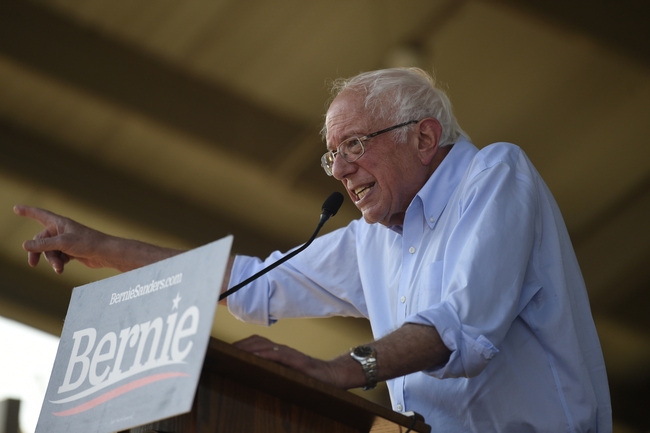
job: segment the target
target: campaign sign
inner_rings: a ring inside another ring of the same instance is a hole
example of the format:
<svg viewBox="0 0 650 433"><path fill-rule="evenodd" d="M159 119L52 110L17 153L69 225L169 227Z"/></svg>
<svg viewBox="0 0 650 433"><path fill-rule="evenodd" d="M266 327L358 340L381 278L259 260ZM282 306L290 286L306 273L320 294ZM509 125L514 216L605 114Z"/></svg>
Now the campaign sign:
<svg viewBox="0 0 650 433"><path fill-rule="evenodd" d="M136 270L74 289L62 333L50 380L35 433L62 433L89 432L106 433L124 430L191 411L202 368L221 286L232 243L232 236Z"/></svg>

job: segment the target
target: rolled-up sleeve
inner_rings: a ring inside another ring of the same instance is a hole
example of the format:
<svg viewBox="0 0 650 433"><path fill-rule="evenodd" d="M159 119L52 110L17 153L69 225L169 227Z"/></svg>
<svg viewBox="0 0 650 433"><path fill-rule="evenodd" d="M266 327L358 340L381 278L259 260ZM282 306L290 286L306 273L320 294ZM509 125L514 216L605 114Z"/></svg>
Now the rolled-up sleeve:
<svg viewBox="0 0 650 433"><path fill-rule="evenodd" d="M438 378L477 376L499 352L498 347L514 321L539 288L527 281L526 272L534 243L537 208L537 199L529 175L525 157L520 154L519 159L489 162L485 162L467 173L470 177L463 190L455 192L461 195L457 208L452 211L457 221L449 235L440 272L440 299L420 306L418 311L406 318L406 322L434 326L452 353L446 364L436 366L424 372ZM421 281L418 290L427 290L428 281Z"/></svg>
<svg viewBox="0 0 650 433"><path fill-rule="evenodd" d="M483 335L470 335L464 331L457 313L449 303L442 303L437 306L407 319L407 322L435 327L440 335L443 342L452 352L448 361L443 365L438 365L424 372L438 378L461 377L474 377L483 371L489 361L498 353L498 349Z"/></svg>

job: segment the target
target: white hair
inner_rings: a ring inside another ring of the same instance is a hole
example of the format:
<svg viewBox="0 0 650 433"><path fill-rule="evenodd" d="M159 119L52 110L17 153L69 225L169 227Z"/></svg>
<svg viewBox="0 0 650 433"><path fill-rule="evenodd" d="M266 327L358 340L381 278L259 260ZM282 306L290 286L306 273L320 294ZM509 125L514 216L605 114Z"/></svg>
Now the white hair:
<svg viewBox="0 0 650 433"><path fill-rule="evenodd" d="M469 140L469 136L461 129L453 113L451 102L444 91L436 87L435 79L421 68L392 68L363 73L348 79L338 79L333 81L331 86L332 100L344 91L362 92L365 96L365 107L375 118L390 121L394 124L431 117L437 119L443 128L439 143L440 147L454 144L461 136ZM407 132L413 125L393 131L395 140L401 142L406 140ZM321 131L324 138L326 132L326 125Z"/></svg>

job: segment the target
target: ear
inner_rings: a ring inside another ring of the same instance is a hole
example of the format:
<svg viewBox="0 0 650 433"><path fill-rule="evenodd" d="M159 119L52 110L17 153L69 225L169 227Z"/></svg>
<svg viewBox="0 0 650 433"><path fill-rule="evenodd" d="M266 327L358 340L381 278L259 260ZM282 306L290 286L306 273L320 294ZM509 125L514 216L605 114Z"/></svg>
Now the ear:
<svg viewBox="0 0 650 433"><path fill-rule="evenodd" d="M421 163L428 166L432 161L438 150L438 145L442 131L442 127L436 118L425 118L420 121L418 132L418 153Z"/></svg>

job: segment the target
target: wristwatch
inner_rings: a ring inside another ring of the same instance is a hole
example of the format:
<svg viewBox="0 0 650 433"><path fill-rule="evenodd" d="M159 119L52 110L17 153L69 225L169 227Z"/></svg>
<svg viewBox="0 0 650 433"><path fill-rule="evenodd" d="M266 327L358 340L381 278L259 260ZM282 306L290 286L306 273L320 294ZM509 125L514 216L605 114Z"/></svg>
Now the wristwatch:
<svg viewBox="0 0 650 433"><path fill-rule="evenodd" d="M350 352L351 357L360 363L366 377L366 385L362 388L364 391L375 388L377 383L377 353L372 347L366 346L359 346L353 349Z"/></svg>

